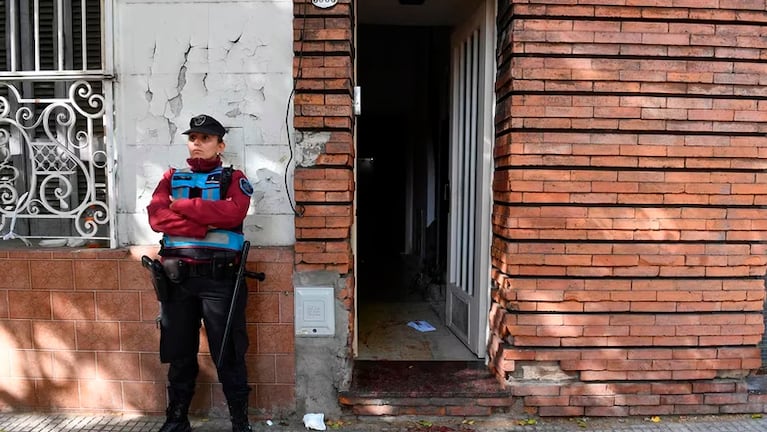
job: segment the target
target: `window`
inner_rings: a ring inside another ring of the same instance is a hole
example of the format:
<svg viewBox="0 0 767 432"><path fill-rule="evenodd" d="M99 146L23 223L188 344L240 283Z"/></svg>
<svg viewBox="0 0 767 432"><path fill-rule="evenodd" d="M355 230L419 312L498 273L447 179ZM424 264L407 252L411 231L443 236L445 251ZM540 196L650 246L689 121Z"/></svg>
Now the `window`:
<svg viewBox="0 0 767 432"><path fill-rule="evenodd" d="M105 34L110 14L105 13L109 0L0 0L0 33L3 39L0 43L0 234L5 242L0 242L0 247L21 242L30 245L51 246L114 245L112 174L111 144L111 67Z"/></svg>

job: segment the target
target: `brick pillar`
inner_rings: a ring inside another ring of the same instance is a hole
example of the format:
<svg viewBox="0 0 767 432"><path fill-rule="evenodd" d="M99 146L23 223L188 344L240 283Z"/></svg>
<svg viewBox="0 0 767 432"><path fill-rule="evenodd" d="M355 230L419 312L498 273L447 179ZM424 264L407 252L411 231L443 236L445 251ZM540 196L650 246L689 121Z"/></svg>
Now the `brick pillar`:
<svg viewBox="0 0 767 432"><path fill-rule="evenodd" d="M707 2L656 1L652 7L615 5L584 5L575 0L558 2L554 5L508 0L499 2L499 31L492 261L494 282L490 354L494 371L539 415L626 415L715 413L764 411L764 401L747 393L744 377L762 365L758 345L764 330L763 313L767 211L767 153L765 88L767 41L754 36L765 32L767 18L762 1Z"/></svg>
<svg viewBox="0 0 767 432"><path fill-rule="evenodd" d="M294 16L295 42L294 75L296 82L294 105L295 114L294 123L297 145L303 148L305 157L298 164L295 174L295 197L301 217L296 218L296 271L329 270L344 274L350 273L352 265L350 239L353 211L354 182L353 165L354 160L352 99L353 73L352 17L350 0L341 0L333 8L323 9L315 7L308 1L296 0Z"/></svg>
<svg viewBox="0 0 767 432"><path fill-rule="evenodd" d="M338 275L336 298L348 310L346 350L351 353L354 324L354 278L351 242L351 230L354 219L354 118L352 104L354 76L353 5L351 0L340 0L333 7L324 9L313 6L310 0L294 0L294 76L295 84L293 124L296 138L296 147L301 155L296 165L294 185L298 216L295 220L295 273L306 280L324 272ZM318 387L311 391L327 392L327 388ZM312 373L309 368L303 373Z"/></svg>

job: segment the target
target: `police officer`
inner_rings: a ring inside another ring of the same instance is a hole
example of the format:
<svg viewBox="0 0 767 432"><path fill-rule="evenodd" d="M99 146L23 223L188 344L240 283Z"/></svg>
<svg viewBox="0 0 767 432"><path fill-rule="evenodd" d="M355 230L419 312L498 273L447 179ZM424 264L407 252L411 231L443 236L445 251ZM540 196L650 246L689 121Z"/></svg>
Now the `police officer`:
<svg viewBox="0 0 767 432"><path fill-rule="evenodd" d="M190 432L191 428L187 415L194 392L199 368L197 361L201 320L204 324L213 359L223 359L215 367L228 404L233 432L252 432L248 419L248 399L250 388L247 383L245 356L248 346L245 313L247 290L240 290L236 300L224 354L219 357L228 316L243 242L242 224L248 210L253 189L243 172L223 167L220 156L226 145L223 138L227 130L210 115L197 115L190 120L190 128L182 133L188 135L188 156L186 168L166 171L155 190L147 209L150 225L154 231L163 233L160 252L162 264L170 283L167 298L161 301L161 324L160 358L162 363L170 363L168 371L168 404L165 423L158 432Z"/></svg>

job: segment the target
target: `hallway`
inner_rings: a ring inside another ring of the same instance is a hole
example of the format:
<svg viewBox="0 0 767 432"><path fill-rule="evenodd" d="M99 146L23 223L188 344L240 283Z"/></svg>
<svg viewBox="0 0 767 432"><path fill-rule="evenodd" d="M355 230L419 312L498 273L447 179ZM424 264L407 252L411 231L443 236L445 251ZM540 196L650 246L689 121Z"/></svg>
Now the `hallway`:
<svg viewBox="0 0 767 432"><path fill-rule="evenodd" d="M430 303L422 302L370 303L360 304L359 319L358 360L461 360L476 361L477 357L447 328ZM408 322L427 321L436 330L423 332L408 326Z"/></svg>

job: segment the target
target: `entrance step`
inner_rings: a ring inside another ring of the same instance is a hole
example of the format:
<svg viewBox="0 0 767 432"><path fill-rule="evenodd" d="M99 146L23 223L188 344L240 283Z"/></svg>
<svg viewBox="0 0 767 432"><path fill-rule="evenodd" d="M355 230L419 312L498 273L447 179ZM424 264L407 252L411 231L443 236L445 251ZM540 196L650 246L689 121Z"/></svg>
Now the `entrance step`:
<svg viewBox="0 0 767 432"><path fill-rule="evenodd" d="M339 404L357 415L374 416L419 415L426 416L487 416L511 411L513 400L510 391L505 389L482 361L395 361L359 360L354 362L354 367L350 389L339 394Z"/></svg>

